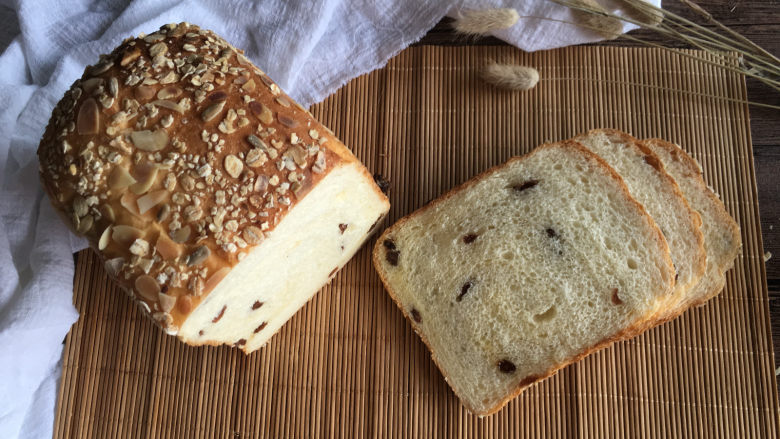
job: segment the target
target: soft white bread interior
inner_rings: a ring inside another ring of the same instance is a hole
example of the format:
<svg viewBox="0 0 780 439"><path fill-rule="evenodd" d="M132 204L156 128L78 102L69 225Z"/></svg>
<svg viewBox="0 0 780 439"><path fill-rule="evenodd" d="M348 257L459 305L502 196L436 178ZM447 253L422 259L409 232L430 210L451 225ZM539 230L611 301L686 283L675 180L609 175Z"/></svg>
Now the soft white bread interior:
<svg viewBox="0 0 780 439"><path fill-rule="evenodd" d="M84 72L56 106L38 149L41 181L55 208L76 233L86 236L104 260L107 272L161 328L190 344L231 344L250 352L258 348L351 258L389 208L389 202L364 166L333 134L285 94L273 81L231 45L211 32L183 22L164 26L156 32L127 40Z"/></svg>
<svg viewBox="0 0 780 439"><path fill-rule="evenodd" d="M476 177L394 224L381 235L373 251L374 263L388 291L429 348L442 373L467 408L480 416L492 413L531 384L592 351L632 333L656 311L660 300L668 296L674 285L674 271L668 247L654 221L630 195L624 183L606 163L574 141L541 146L526 156L515 158Z"/></svg>
<svg viewBox="0 0 780 439"><path fill-rule="evenodd" d="M191 344L199 344L203 341L241 345L248 353L260 347L307 301L346 264L361 246L379 217L387 207L386 200L376 195L372 181L364 177L361 164L351 163L332 170L285 217L261 245L256 247L238 264L227 275L187 318L179 331L179 337Z"/></svg>
<svg viewBox="0 0 780 439"><path fill-rule="evenodd" d="M676 271L676 285L673 294L659 303L658 318L663 319L685 296L689 288L699 282L705 271L706 260L700 215L691 208L680 190L676 181L664 170L664 166L657 156L637 139L621 131L606 129L597 129L574 138L602 158L619 173L628 187L632 196L644 206L661 230L669 246Z"/></svg>
<svg viewBox="0 0 780 439"><path fill-rule="evenodd" d="M673 311L674 315L680 314L691 306L700 305L720 293L725 284L725 272L733 267L735 259L739 254L742 244L739 226L726 210L723 203L704 181L699 163L677 145L660 139L647 139L642 142L659 157L669 174L673 176L692 208L700 214L706 254L706 271L700 281L691 288L682 301Z"/></svg>

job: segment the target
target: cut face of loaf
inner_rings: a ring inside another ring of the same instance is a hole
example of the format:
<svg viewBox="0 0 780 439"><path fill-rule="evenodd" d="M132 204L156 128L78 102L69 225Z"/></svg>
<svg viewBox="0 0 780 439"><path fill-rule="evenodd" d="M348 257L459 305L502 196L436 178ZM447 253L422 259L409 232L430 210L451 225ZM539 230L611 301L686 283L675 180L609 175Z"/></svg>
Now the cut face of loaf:
<svg viewBox="0 0 780 439"><path fill-rule="evenodd" d="M701 217L689 205L674 179L665 170L663 164L655 154L638 140L627 134L616 130L598 129L574 138L605 160L623 179L633 197L642 204L661 230L670 248L672 259L676 269L676 284L674 292L667 298L659 302L658 318L664 318L683 298L691 286L695 285L704 274L706 263L706 256L701 228Z"/></svg>
<svg viewBox="0 0 780 439"><path fill-rule="evenodd" d="M705 249L707 257L706 272L700 281L692 287L678 306L673 310L673 314L680 314L691 306L702 304L719 293L725 284L725 272L732 267L742 245L739 226L727 212L722 202L704 181L700 165L680 147L660 139L649 139L642 142L660 158L669 174L673 176L692 207L701 215Z"/></svg>
<svg viewBox="0 0 780 439"><path fill-rule="evenodd" d="M377 221L383 217L387 207L386 201L375 193L372 181L367 179L360 164L354 163L331 170L285 217L259 246L255 248L238 264L226 276L185 320L178 333L179 338L191 344L215 343L236 344L249 353L259 348L328 281L346 264L360 247Z"/></svg>
<svg viewBox="0 0 780 439"><path fill-rule="evenodd" d="M105 261L107 271L163 329L190 344L231 344L250 352L258 348L354 255L376 224L388 212L389 204L365 168L333 134L281 91L277 85L238 51L213 33L188 24L168 25L146 36L128 40L85 72L57 105L38 149L42 184L56 209L76 233L86 236Z"/></svg>
<svg viewBox="0 0 780 439"><path fill-rule="evenodd" d="M667 296L673 287L674 271L666 242L650 217L630 195L621 179L602 160L574 141L542 146L526 156L515 158L476 177L394 224L382 234L373 251L374 263L388 291L431 351L432 357L466 408L479 415L491 414L532 383L550 375L558 369L631 332L654 312L660 299Z"/></svg>

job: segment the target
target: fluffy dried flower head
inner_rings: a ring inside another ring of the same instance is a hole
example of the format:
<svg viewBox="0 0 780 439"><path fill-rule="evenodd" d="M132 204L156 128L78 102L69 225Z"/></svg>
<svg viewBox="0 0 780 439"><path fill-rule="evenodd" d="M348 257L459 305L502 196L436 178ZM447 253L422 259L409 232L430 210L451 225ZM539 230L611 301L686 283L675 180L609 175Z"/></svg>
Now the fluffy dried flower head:
<svg viewBox="0 0 780 439"><path fill-rule="evenodd" d="M587 29L597 33L607 39L614 39L620 36L623 31L623 23L619 18L605 15L601 15L601 13L606 14L606 10L594 0L575 0L568 2L574 5L578 5L590 10L581 10L572 8L571 12L575 23Z"/></svg>
<svg viewBox="0 0 780 439"><path fill-rule="evenodd" d="M511 8L494 9L471 11L462 13L453 24L454 29L459 33L469 35L485 35L493 31L509 28L515 24L518 20L519 16L516 10Z"/></svg>
<svg viewBox="0 0 780 439"><path fill-rule="evenodd" d="M528 90L536 86L539 80L539 74L537 70L531 67L525 66L506 64L490 63L484 67L481 73L482 79L494 86L501 88L512 90Z"/></svg>

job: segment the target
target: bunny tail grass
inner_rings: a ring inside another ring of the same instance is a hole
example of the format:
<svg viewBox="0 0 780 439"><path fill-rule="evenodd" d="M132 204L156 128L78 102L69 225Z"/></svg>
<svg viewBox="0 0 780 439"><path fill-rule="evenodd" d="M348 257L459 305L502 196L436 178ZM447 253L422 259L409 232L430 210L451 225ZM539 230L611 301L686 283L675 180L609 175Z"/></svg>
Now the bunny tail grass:
<svg viewBox="0 0 780 439"><path fill-rule="evenodd" d="M481 72L481 76L484 81L494 86L505 89L514 90L528 90L535 87L539 80L539 74L537 70L531 67L505 64L492 63L485 66Z"/></svg>
<svg viewBox="0 0 780 439"><path fill-rule="evenodd" d="M461 34L470 35L485 35L493 31L509 28L515 24L519 19L519 15L515 9L507 8L502 9L495 9L472 11L465 12L460 15L453 24L455 31Z"/></svg>

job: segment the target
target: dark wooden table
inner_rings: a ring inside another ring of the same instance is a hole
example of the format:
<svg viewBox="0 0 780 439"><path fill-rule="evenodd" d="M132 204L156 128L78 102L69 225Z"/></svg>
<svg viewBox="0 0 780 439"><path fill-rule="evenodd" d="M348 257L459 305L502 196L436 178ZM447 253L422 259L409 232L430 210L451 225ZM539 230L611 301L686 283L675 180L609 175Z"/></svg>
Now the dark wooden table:
<svg viewBox="0 0 780 439"><path fill-rule="evenodd" d="M780 366L780 308L780 111L751 105L750 110L752 136L764 250L774 255L766 263L766 267L776 368ZM717 20L744 35L776 56L780 56L780 0L748 1L733 0L723 1L697 1ZM450 19L444 19L416 45L507 45L503 41L493 38L467 39L453 33ZM749 78L747 82L749 100L780 106L780 94L759 82ZM651 31L637 30L631 35L650 41L661 43L668 47L685 47ZM673 12L700 23L701 19L676 0L664 0L664 7ZM619 40L598 44L606 45L636 46L635 41Z"/></svg>

